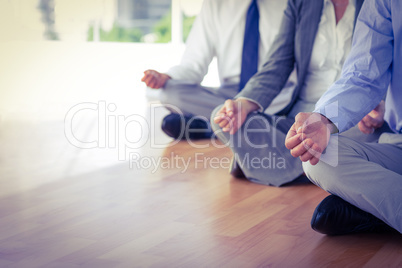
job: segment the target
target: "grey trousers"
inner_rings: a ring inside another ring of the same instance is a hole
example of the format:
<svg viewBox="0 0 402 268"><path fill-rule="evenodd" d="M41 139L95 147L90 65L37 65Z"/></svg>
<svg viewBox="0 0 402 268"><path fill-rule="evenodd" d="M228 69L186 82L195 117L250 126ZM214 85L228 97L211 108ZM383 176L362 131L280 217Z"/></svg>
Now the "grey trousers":
<svg viewBox="0 0 402 268"><path fill-rule="evenodd" d="M375 216L402 233L402 134L382 133L377 143L365 143L341 136L332 136L329 145L326 150L319 163L315 167L308 163L304 163L303 167L309 179L318 186L332 194L336 195L348 202Z"/></svg>
<svg viewBox="0 0 402 268"><path fill-rule="evenodd" d="M204 87L198 84L190 83L180 80L173 80L168 80L168 81L160 93L160 100L162 104L164 104L167 109L174 113L179 111L185 115L204 117L207 121L209 121L211 114L215 107L223 103L228 99L232 99L238 92L239 88L239 84L227 84L217 88L212 88Z"/></svg>
<svg viewBox="0 0 402 268"><path fill-rule="evenodd" d="M237 166L241 168L246 178L252 182L266 185L279 186L292 182L304 173L300 159L293 157L285 146L285 140L287 133L294 122L294 118L297 113L303 111L307 112L314 110L314 103L305 102L300 100L294 106L288 115L280 117L261 113L250 113L241 128L233 135L223 132L220 127L211 121L211 126L218 138L223 142L230 147L234 155L233 161L237 161L231 166ZM369 142L375 140L379 135L378 131L370 135L362 134L356 126L342 135ZM222 106L218 106L212 113L213 118Z"/></svg>
<svg viewBox="0 0 402 268"><path fill-rule="evenodd" d="M212 122L211 123L212 128L219 139L231 148L234 154L234 160L241 169L248 180L257 183L266 185L279 186L294 180L303 173L301 161L297 158L292 157L289 150L284 146L286 134L294 122L293 118L280 117L259 113L251 113L247 118L244 124L235 134L231 135L226 132L223 132L219 126ZM215 115L220 107L218 107L213 113Z"/></svg>

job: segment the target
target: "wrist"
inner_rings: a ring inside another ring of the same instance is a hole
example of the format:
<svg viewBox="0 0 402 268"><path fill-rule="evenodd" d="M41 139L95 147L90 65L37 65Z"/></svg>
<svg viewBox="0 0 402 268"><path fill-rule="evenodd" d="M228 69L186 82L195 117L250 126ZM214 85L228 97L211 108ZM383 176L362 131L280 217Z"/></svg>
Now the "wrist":
<svg viewBox="0 0 402 268"><path fill-rule="evenodd" d="M167 80L171 79L171 76L167 75L169 74L161 73L162 77L167 81Z"/></svg>
<svg viewBox="0 0 402 268"><path fill-rule="evenodd" d="M238 101L241 105L243 108L247 113L248 114L252 112L257 111L259 108L258 104L256 104L256 103L246 99L238 99L235 101Z"/></svg>
<svg viewBox="0 0 402 268"><path fill-rule="evenodd" d="M327 127L330 131L331 134L339 133L339 131L335 124L329 119L325 116L321 114L320 113L321 117L321 120Z"/></svg>

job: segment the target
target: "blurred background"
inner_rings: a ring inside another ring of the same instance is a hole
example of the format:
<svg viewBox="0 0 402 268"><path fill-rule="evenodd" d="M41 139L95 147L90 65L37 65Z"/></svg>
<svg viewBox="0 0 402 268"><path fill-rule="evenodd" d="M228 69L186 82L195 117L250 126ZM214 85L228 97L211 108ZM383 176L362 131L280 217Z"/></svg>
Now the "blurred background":
<svg viewBox="0 0 402 268"><path fill-rule="evenodd" d="M2 0L0 6L2 25L1 23L2 40L20 40L33 41L44 40L77 41L126 42L167 43L171 42L178 43L185 41L195 17L198 13L203 0Z"/></svg>
<svg viewBox="0 0 402 268"><path fill-rule="evenodd" d="M150 103L157 103L158 91L147 89L141 81L144 69L152 68L163 72L179 62L185 47L184 43L194 20L202 5L202 0L0 0L0 179L8 179L7 187L2 187L0 192L9 193L59 179L119 164L118 149L112 143L92 149L75 148L65 137L65 117L74 106L84 103L103 104L111 108L104 116L113 119L135 115L150 118ZM99 109L79 113L73 118L72 127L77 139L90 142L96 140L103 134L111 141L113 134L100 132ZM168 144L172 141L160 131L160 119L168 113L162 107L152 117L157 144ZM128 141L136 141L141 133L134 123L121 130ZM214 61L203 84L213 86L219 83ZM161 154L147 145L143 154ZM113 132L115 128L108 125L108 131Z"/></svg>
<svg viewBox="0 0 402 268"><path fill-rule="evenodd" d="M130 97L141 92L151 98L158 96L155 91L147 90L140 80L145 69L152 68L163 72L180 61L184 48L184 44L193 22L201 7L203 0L0 0L0 75L0 118L11 116L23 117L28 115L31 119L35 114L42 120L47 117L59 116L65 113L66 108L78 102L104 100L121 102L119 106L130 105ZM214 73L205 79L204 84L214 86L219 84L217 72L209 72Z"/></svg>

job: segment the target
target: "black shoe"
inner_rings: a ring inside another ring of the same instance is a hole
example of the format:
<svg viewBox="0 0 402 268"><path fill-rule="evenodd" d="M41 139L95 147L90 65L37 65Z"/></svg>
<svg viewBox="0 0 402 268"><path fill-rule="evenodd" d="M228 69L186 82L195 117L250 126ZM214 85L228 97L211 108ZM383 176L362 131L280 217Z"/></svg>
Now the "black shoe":
<svg viewBox="0 0 402 268"><path fill-rule="evenodd" d="M334 195L330 195L323 200L317 207L314 212L311 222L311 228L318 232L329 235L342 235L355 233L372 232L385 232L395 230L371 214L364 211Z"/></svg>
<svg viewBox="0 0 402 268"><path fill-rule="evenodd" d="M303 185L307 185L312 183L304 173L292 181L286 183L280 186L283 187L288 186Z"/></svg>
<svg viewBox="0 0 402 268"><path fill-rule="evenodd" d="M163 119L162 124L162 130L169 136L175 139L192 139L190 140L206 139L211 137L213 133L208 122L199 118L194 118L173 113L168 115Z"/></svg>
<svg viewBox="0 0 402 268"><path fill-rule="evenodd" d="M311 184L311 182L305 174L304 173L301 175L291 182L291 183L296 184Z"/></svg>
<svg viewBox="0 0 402 268"><path fill-rule="evenodd" d="M246 178L246 177L236 160L234 157L232 160L232 163L230 169L230 173L233 177L238 178Z"/></svg>

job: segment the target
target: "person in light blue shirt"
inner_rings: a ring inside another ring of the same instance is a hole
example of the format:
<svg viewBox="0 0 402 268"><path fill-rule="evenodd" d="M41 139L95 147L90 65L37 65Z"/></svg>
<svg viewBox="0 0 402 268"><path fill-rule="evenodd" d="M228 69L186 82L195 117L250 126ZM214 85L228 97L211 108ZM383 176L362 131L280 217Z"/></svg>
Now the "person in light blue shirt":
<svg viewBox="0 0 402 268"><path fill-rule="evenodd" d="M317 206L311 222L312 228L319 232L332 235L369 231L381 231L393 228L402 234L402 15L402 0L366 0L362 7L356 25L352 48L343 68L342 75L319 100L313 113L299 113L294 124L289 131L286 140L286 146L294 157L299 157L303 162L303 168L311 181L332 194L326 198ZM345 131L356 124L381 101L386 93L386 108L385 119L391 129L382 133L377 143L365 143L351 140L335 133Z"/></svg>

